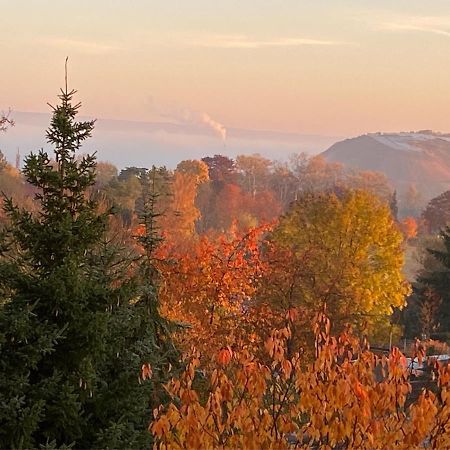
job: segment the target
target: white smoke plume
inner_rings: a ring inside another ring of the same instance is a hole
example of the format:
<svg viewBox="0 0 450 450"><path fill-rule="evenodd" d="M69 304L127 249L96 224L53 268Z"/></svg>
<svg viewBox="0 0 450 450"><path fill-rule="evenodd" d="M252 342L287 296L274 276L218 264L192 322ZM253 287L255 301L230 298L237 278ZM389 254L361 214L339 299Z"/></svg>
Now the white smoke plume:
<svg viewBox="0 0 450 450"><path fill-rule="evenodd" d="M213 119L210 115L205 112L200 112L189 109L191 108L170 107L162 108L158 106L152 97L148 97L149 109L161 117L172 119L179 123L197 126L205 126L213 130L216 135L221 138L225 146L227 135L227 130L225 126Z"/></svg>
<svg viewBox="0 0 450 450"><path fill-rule="evenodd" d="M202 122L214 130L221 138L225 145L227 133L225 126L214 120L207 114L203 113L201 117Z"/></svg>

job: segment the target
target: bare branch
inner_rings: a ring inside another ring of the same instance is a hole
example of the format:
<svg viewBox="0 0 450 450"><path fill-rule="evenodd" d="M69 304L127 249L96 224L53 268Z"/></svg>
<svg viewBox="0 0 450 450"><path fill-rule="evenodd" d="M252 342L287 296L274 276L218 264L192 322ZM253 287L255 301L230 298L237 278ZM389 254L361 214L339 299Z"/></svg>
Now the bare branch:
<svg viewBox="0 0 450 450"><path fill-rule="evenodd" d="M15 124L14 120L10 117L11 113L11 109L10 111L9 109L7 113L3 112L0 112L0 132L6 132L6 130L10 127L14 126Z"/></svg>

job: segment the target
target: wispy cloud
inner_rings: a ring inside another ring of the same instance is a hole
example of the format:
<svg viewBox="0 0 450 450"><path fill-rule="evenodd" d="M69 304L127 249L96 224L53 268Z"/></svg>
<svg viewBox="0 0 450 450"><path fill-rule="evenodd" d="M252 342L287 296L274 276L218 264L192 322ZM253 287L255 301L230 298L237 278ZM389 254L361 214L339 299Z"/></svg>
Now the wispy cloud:
<svg viewBox="0 0 450 450"><path fill-rule="evenodd" d="M52 47L66 50L95 55L105 54L120 50L120 46L102 43L103 42L71 39L55 37L45 37L41 39L41 43L50 47Z"/></svg>
<svg viewBox="0 0 450 450"><path fill-rule="evenodd" d="M353 45L352 43L334 40L316 39L301 37L286 37L263 40L259 39L253 39L245 35L206 35L198 37L188 38L183 41L185 45L197 47L231 49L257 49L275 47L288 47L311 46L330 46Z"/></svg>
<svg viewBox="0 0 450 450"><path fill-rule="evenodd" d="M408 16L404 17L399 17L391 21L381 21L380 28L384 30L396 32L414 32L429 33L443 36L450 37L450 17L446 16L438 17L440 16Z"/></svg>

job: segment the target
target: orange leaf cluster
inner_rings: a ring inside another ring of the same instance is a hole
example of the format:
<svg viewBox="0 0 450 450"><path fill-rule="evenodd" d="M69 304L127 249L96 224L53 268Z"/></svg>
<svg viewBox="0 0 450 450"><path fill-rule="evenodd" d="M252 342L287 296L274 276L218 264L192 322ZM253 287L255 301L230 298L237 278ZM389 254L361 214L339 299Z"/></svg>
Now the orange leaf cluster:
<svg viewBox="0 0 450 450"><path fill-rule="evenodd" d="M205 384L204 372L199 372L199 351L194 351L185 372L165 387L174 400L167 408L160 408L155 413L155 419L150 428L155 438L154 448L259 449L263 448L278 449L298 448L303 449L391 449L450 448L450 367L440 367L436 369L438 381L435 391L423 390L416 401L410 402L411 387L408 369L404 363L404 356L395 348L388 357L377 357L347 329L338 339L329 335L329 319L320 313L315 330L317 355L312 363L304 362L299 352L289 355L290 324L280 330L273 331L265 346L269 357L269 362L261 362L246 347L233 352L227 347L218 352L219 367L213 369L208 378L207 398L201 401L194 386L198 380Z"/></svg>
<svg viewBox="0 0 450 450"><path fill-rule="evenodd" d="M244 336L247 341L255 336L250 326L256 319L252 311L254 305L253 298L266 269L266 264L262 258L261 241L263 236L268 230L269 226L260 226L242 234L234 228L227 234L223 234L215 238L204 236L198 240L190 240L184 247L168 242L160 248L156 258L162 262L159 267L162 277L160 296L163 313L171 319L190 325L178 337L179 344L186 350L193 344L203 352L211 354L225 346L232 345Z"/></svg>
<svg viewBox="0 0 450 450"><path fill-rule="evenodd" d="M414 238L417 236L418 228L417 220L412 217L406 217L400 224L400 228L404 235L406 240Z"/></svg>

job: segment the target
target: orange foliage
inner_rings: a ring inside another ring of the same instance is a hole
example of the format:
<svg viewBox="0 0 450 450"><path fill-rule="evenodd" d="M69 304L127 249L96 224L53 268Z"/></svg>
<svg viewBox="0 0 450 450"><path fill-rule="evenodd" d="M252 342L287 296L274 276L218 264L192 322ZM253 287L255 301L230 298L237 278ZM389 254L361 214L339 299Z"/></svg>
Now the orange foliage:
<svg viewBox="0 0 450 450"><path fill-rule="evenodd" d="M266 190L252 194L243 190L238 184L228 183L223 185L219 191L214 195L210 192L206 197L208 200L203 199L203 205L201 208L210 219L206 229L227 230L234 222L238 227L242 231L250 227L265 223L271 222L281 214L282 210L281 205L276 198L273 192Z"/></svg>
<svg viewBox="0 0 450 450"><path fill-rule="evenodd" d="M409 373L403 362L405 357L395 347L388 357L379 357L368 351L366 346L348 331L336 338L329 336L329 320L321 313L315 326L316 346L316 359L306 364L300 351L290 356L287 350L291 336L290 325L272 333L266 344L269 362L261 362L245 347L236 352L224 348L218 353L223 362L209 373L207 397L202 402L195 388L197 381L206 381L198 370L200 365L199 352L193 350L188 366L179 379L174 379L165 387L174 400L167 408L154 409L154 421L149 427L155 438L154 448L263 449L286 449L290 448L311 449L391 449L450 448L450 367L440 367L436 369L438 380L435 393L425 389L413 403L410 399L411 385L408 380Z"/></svg>
<svg viewBox="0 0 450 450"><path fill-rule="evenodd" d="M192 344L202 350L216 351L225 346L232 345L245 335L247 340L252 332L245 326L252 322L253 297L262 277L266 270L266 266L261 256L261 238L270 227L262 226L250 230L242 235L234 227L227 235L223 234L215 238L204 236L197 240L187 241L184 246L176 245L166 242L159 250L155 258L161 261L159 268L162 276L160 297L162 312L172 320L189 324L187 330L183 330L177 337L179 344L186 349Z"/></svg>
<svg viewBox="0 0 450 450"><path fill-rule="evenodd" d="M241 212L243 209L243 202L242 200L243 194L240 187L235 184L225 184L218 194L215 200L217 225L219 229L228 229L233 220L239 217Z"/></svg>
<svg viewBox="0 0 450 450"><path fill-rule="evenodd" d="M217 356L217 361L219 364L224 366L228 364L231 360L233 355L233 352L229 346L220 350Z"/></svg>
<svg viewBox="0 0 450 450"><path fill-rule="evenodd" d="M160 226L164 229L166 234L174 241L189 238L193 236L195 232L195 223L200 217L200 213L195 204L196 195L199 182L198 176L192 174L175 171L171 186L172 196L170 208L159 220Z"/></svg>
<svg viewBox="0 0 450 450"><path fill-rule="evenodd" d="M417 236L418 225L416 220L412 217L407 217L400 223L400 228L404 235L406 240L414 238Z"/></svg>

